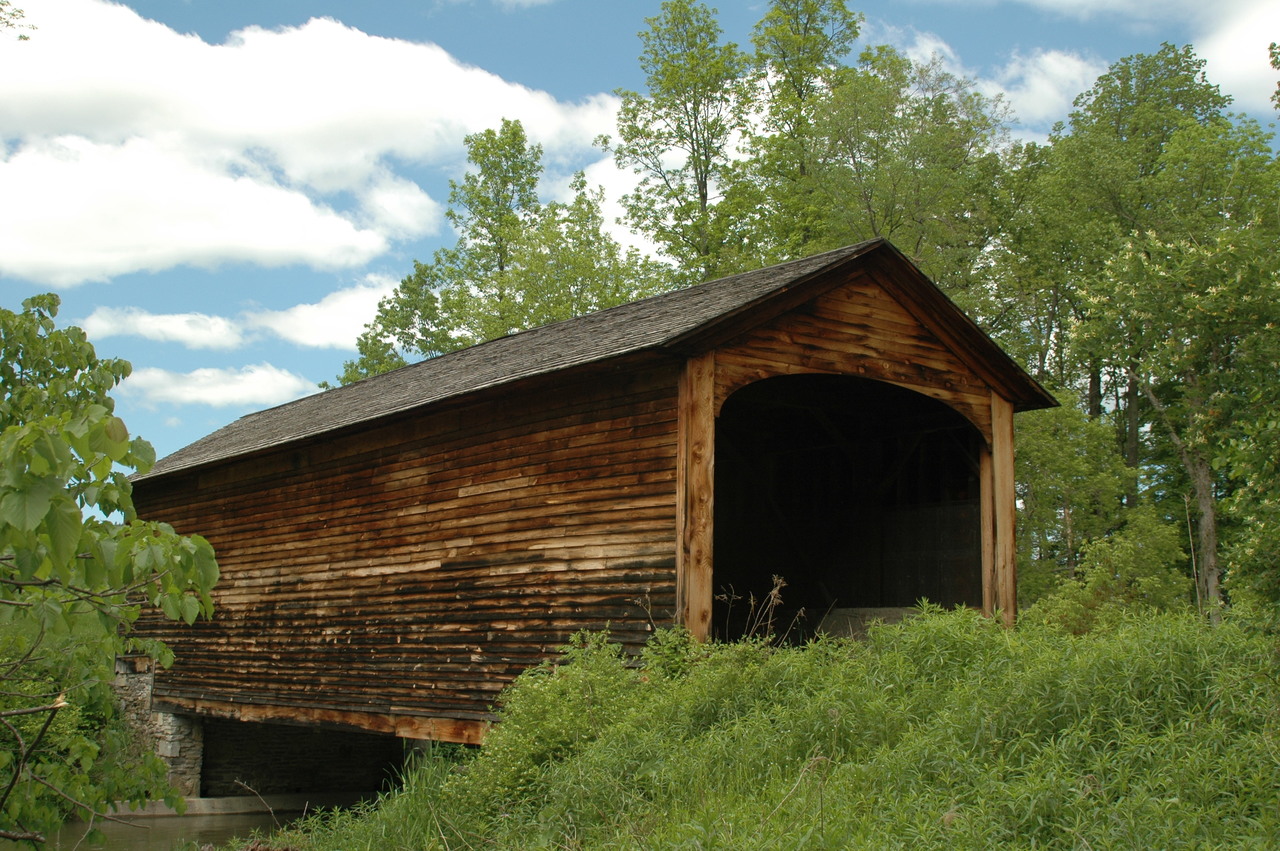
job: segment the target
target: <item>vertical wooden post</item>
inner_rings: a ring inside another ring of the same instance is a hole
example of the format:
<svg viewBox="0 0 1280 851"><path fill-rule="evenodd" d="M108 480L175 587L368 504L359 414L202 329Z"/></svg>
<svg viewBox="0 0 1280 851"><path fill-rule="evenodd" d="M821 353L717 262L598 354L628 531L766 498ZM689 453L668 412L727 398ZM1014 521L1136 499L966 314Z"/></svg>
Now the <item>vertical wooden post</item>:
<svg viewBox="0 0 1280 851"><path fill-rule="evenodd" d="M688 359L679 381L678 400L677 471L677 537L676 600L678 620L699 640L706 640L710 634L712 603L712 557L714 458L714 351Z"/></svg>
<svg viewBox="0 0 1280 851"><path fill-rule="evenodd" d="M981 560L982 608L984 616L992 616L998 607L997 598L997 580L995 540L995 492L993 472L992 453L989 447L983 445L979 453Z"/></svg>
<svg viewBox="0 0 1280 851"><path fill-rule="evenodd" d="M992 418L992 444L991 453L994 535L995 604L1001 609L1005 624L1012 625L1016 616L1017 603L1016 588L1016 541L1015 537L1016 509L1014 450L1013 406L1010 402L993 393L991 402Z"/></svg>

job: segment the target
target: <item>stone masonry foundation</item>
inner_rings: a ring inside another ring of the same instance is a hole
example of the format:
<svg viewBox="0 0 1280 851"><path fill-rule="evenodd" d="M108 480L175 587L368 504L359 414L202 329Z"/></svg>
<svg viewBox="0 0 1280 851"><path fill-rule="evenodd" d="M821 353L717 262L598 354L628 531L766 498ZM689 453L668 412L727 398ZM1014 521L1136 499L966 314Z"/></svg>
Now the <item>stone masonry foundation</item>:
<svg viewBox="0 0 1280 851"><path fill-rule="evenodd" d="M169 765L169 781L179 793L186 797L194 797L200 794L204 747L204 732L201 720L195 717L164 712L153 712L151 706L153 676L153 661L145 656L118 657L114 684L124 718L141 737L144 745L150 748Z"/></svg>
<svg viewBox="0 0 1280 851"><path fill-rule="evenodd" d="M302 793L366 793L380 791L404 764L405 742L395 736L293 725L255 723L152 711L153 661L143 655L118 658L114 685L125 720L141 736L143 746L150 748L169 765L169 781L185 798Z"/></svg>

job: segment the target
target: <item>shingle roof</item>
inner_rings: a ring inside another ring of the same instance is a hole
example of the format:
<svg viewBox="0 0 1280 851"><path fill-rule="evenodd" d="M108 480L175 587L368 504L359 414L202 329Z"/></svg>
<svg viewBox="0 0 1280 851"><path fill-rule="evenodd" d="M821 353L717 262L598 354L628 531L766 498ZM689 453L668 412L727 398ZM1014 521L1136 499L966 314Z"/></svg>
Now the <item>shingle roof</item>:
<svg viewBox="0 0 1280 851"><path fill-rule="evenodd" d="M487 388L643 351L668 347L698 331L882 246L897 256L896 249L879 239L809 257L717 280L513 334L245 416L157 462L151 471L137 479L156 477L310 438Z"/></svg>

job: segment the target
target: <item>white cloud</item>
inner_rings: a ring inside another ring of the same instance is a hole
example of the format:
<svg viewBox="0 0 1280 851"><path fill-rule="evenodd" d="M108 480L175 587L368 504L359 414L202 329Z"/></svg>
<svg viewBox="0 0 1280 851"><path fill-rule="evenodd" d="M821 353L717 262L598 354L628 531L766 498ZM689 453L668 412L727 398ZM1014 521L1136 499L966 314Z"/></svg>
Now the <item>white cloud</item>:
<svg viewBox="0 0 1280 851"><path fill-rule="evenodd" d="M11 203L0 203L0 271L63 287L140 270L156 271L184 264L212 267L227 261L248 261L271 267L302 263L322 268L340 268L362 264L386 249L388 240L375 230L361 228L298 191L246 175L237 176L224 164L203 162L190 151L167 147L138 137L117 145L97 143L75 135L31 142L0 163L0 197Z"/></svg>
<svg viewBox="0 0 1280 851"><path fill-rule="evenodd" d="M989 6L1003 2L1027 6L1063 17L1138 30L1152 35L1149 53L1159 49L1161 39L1177 43L1190 42L1200 58L1205 59L1208 79L1234 98L1236 109L1249 111L1266 122L1273 112L1269 100L1276 87L1276 73L1269 67L1267 45L1280 37L1280 4L1273 0L1222 0L1208 6L1198 0L1170 0L1161 4L1144 0L991 0ZM984 94L1005 96L1023 127L1034 135L1044 134L1055 121L1065 119L1076 96L1090 88L1118 56L1106 61L1086 51L1042 50L1011 54L1004 66L977 71L966 66L952 46L934 33L895 28L870 21L863 33L869 44L880 40L894 45L918 62L937 55L947 70L973 80ZM1186 37L1158 34L1171 29L1187 33Z"/></svg>
<svg viewBox="0 0 1280 851"><path fill-rule="evenodd" d="M976 89L988 97L1001 97L1013 112L1013 118L1022 126L1018 135L1025 139L1046 138L1053 123L1066 117L1076 96L1089 87L1107 67L1102 61L1063 51L1037 51L1029 55L1014 53L1003 67L991 69L985 74L966 66L955 49L935 33L879 26L874 32L876 37L894 45L915 62L927 63L936 59L947 72L972 81Z"/></svg>
<svg viewBox="0 0 1280 851"><path fill-rule="evenodd" d="M1272 41L1280 40L1280 4L1273 0L1221 0L1207 4L1199 0L1165 0L1159 3L1148 0L1015 0L1026 5L1066 17L1089 21L1103 20L1155 33L1157 26L1174 25L1189 32L1188 38L1165 37L1179 44L1190 43L1200 58L1205 59L1208 79L1234 98L1236 108L1249 111L1266 119L1272 114L1269 99L1276 86L1275 72L1269 67L1267 48ZM1154 52L1159 46L1154 43L1148 52Z"/></svg>
<svg viewBox="0 0 1280 851"><path fill-rule="evenodd" d="M945 68L957 74L964 74L963 66L957 53L948 43L939 36L931 32L923 32L911 30L909 39L904 39L900 44L900 48L914 63L927 64L937 57Z"/></svg>
<svg viewBox="0 0 1280 851"><path fill-rule="evenodd" d="M27 9L41 37L0 53L0 78L6 80L0 118L0 272L65 287L135 271L239 261L265 265L301 264L319 268L354 267L387 250L392 241L429 235L440 228L439 204L414 182L410 168L451 168L462 161L462 136L497 124L501 117L520 118L552 162L590 156L593 136L611 129L617 99L603 94L572 105L457 61L436 45L372 36L327 18L280 30L247 27L216 46L143 18L130 9L100 0L61 0Z"/></svg>
<svg viewBox="0 0 1280 851"><path fill-rule="evenodd" d="M1209 22L1204 33L1196 42L1197 54L1206 60L1206 73L1210 81L1218 84L1224 92L1233 96L1235 109L1248 111L1263 117L1274 115L1270 98L1276 89L1277 73L1270 67L1268 49L1270 42L1280 41L1280 4L1272 0L1240 4L1233 14L1213 18Z"/></svg>
<svg viewBox="0 0 1280 851"><path fill-rule="evenodd" d="M175 404L198 404L219 407L242 406L266 406L284 403L318 391L316 383L286 370L263 363L238 369L203 368L187 373L179 373L158 368L140 368L121 383L118 392L124 395L141 397L144 405L150 407Z"/></svg>
<svg viewBox="0 0 1280 851"><path fill-rule="evenodd" d="M379 300L391 294L397 283L395 279L382 275L370 274L359 284L330 293L316 303L306 303L280 310L247 311L236 319L199 313L157 314L135 307L97 307L80 325L92 339L116 336L136 336L159 342L176 342L190 349L237 349L253 343L264 332L303 347L356 350L356 339L376 313Z"/></svg>
<svg viewBox="0 0 1280 851"><path fill-rule="evenodd" d="M154 314L138 308L121 308L99 307L80 324L91 339L96 339L124 335L138 336L158 342L177 342L191 349L234 349L246 344L245 335L235 322L222 317L196 313L168 314Z"/></svg>
<svg viewBox="0 0 1280 851"><path fill-rule="evenodd" d="M361 206L370 225L380 232L396 237L410 238L437 231L443 219L442 206L424 192L419 186L411 181L386 173L369 184L361 193Z"/></svg>
<svg viewBox="0 0 1280 851"><path fill-rule="evenodd" d="M999 71L993 83L1006 98L1019 121L1026 125L1044 127L1066 117L1076 96L1091 87L1096 80L1108 68L1104 62L1063 51L1038 51L1028 56L1015 54L1007 65Z"/></svg>
<svg viewBox="0 0 1280 851"><path fill-rule="evenodd" d="M365 325L374 318L379 300L392 292L397 282L389 278L370 275L363 284L331 293L316 304L303 304L279 311L264 311L247 315L245 321L250 326L264 328L289 341L302 346L355 350L355 342Z"/></svg>

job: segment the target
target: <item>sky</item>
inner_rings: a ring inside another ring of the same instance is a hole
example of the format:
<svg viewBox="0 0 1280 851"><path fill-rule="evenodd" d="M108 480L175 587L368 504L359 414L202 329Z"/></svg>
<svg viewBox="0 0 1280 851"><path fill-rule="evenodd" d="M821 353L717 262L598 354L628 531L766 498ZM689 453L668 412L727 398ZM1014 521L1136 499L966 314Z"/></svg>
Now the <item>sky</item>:
<svg viewBox="0 0 1280 851"><path fill-rule="evenodd" d="M637 34L660 9L656 0L136 0L15 0L25 12L29 40L0 36L0 307L16 311L30 294L53 291L63 298L59 324L82 326L102 357L124 357L135 371L115 392L118 414L163 456L252 411L293 400L336 378L377 304L413 266L456 239L444 217L449 182L466 170L463 137L516 118L545 150L547 198L567 195L570 176L580 169L615 202L631 182L592 142L613 131L618 89L644 90ZM1015 135L1039 141L1111 62L1169 44L1193 44L1211 80L1265 127L1277 118L1269 99L1277 84L1266 47L1280 38L1280 1L1262 0L869 0L849 5L865 15L860 46L890 44L921 60L935 55L987 94L1004 96L1018 118ZM762 0L722 0L716 4L726 38L745 46L766 5Z"/></svg>

